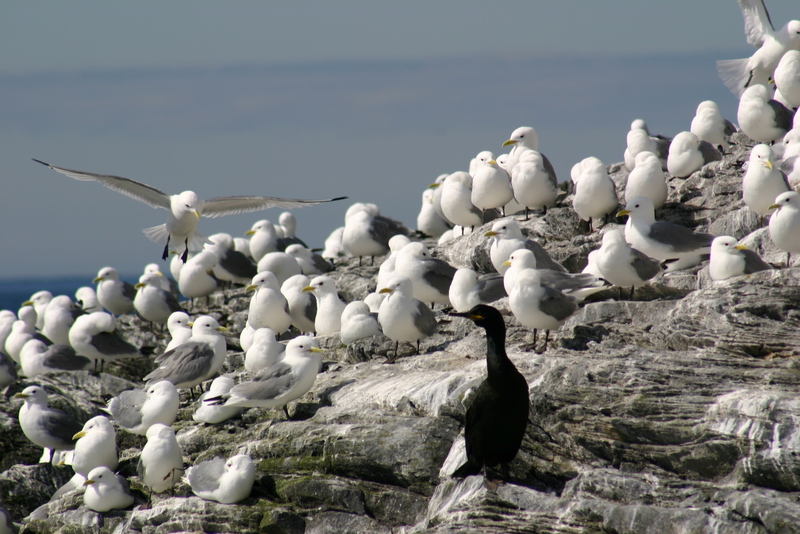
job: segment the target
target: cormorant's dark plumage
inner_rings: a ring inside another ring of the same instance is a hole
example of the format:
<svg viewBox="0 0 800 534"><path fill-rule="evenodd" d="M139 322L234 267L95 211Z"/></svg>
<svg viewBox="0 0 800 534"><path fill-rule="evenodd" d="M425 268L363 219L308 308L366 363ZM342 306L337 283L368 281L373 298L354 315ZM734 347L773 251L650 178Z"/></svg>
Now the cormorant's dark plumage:
<svg viewBox="0 0 800 534"><path fill-rule="evenodd" d="M480 384L466 412L465 440L468 460L453 473L454 478L477 474L483 469L486 476L489 468L501 465L504 478L508 479L508 463L514 459L520 447L528 423L529 401L527 381L505 354L505 325L502 315L493 307L481 304L464 313L450 313L450 315L465 317L486 330L487 342L487 378Z"/></svg>

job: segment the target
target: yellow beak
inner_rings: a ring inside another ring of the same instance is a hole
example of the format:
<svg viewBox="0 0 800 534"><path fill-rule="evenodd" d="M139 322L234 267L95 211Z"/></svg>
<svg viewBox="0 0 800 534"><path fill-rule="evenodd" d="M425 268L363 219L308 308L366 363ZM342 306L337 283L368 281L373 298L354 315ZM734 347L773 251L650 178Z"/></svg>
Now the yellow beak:
<svg viewBox="0 0 800 534"><path fill-rule="evenodd" d="M320 348L315 347L311 347L309 350L310 352L319 353L326 352Z"/></svg>
<svg viewBox="0 0 800 534"><path fill-rule="evenodd" d="M502 147L506 147L507 146L516 144L517 141L509 139L502 143Z"/></svg>
<svg viewBox="0 0 800 534"><path fill-rule="evenodd" d="M771 161L765 161L761 163L766 167L771 170L773 169L773 165Z"/></svg>
<svg viewBox="0 0 800 534"><path fill-rule="evenodd" d="M32 301L29 300L22 303L22 306L32 306L34 304L33 301Z"/></svg>
<svg viewBox="0 0 800 534"><path fill-rule="evenodd" d="M250 236L255 234L256 232L253 230L249 230L245 232L245 236Z"/></svg>
<svg viewBox="0 0 800 534"><path fill-rule="evenodd" d="M257 289L259 287L256 285L248 285L245 289L246 292L252 291Z"/></svg>
<svg viewBox="0 0 800 534"><path fill-rule="evenodd" d="M631 212L628 210L624 209L617 212L616 217L620 217L628 215L630 215Z"/></svg>
<svg viewBox="0 0 800 534"><path fill-rule="evenodd" d="M13 396L16 398L28 398L29 396L23 393L17 393Z"/></svg>
<svg viewBox="0 0 800 534"><path fill-rule="evenodd" d="M82 431L78 431L72 438L72 440L77 440L85 436L86 434L86 432Z"/></svg>
<svg viewBox="0 0 800 534"><path fill-rule="evenodd" d="M300 291L305 292L311 292L315 289L311 286L306 286Z"/></svg>
<svg viewBox="0 0 800 534"><path fill-rule="evenodd" d="M195 209L194 209L190 211L195 215L198 220L200 219L200 215L198 211Z"/></svg>
<svg viewBox="0 0 800 534"><path fill-rule="evenodd" d="M392 289L388 288L383 288L378 292L381 293L391 293L392 291Z"/></svg>
<svg viewBox="0 0 800 534"><path fill-rule="evenodd" d="M490 237L498 235L497 232L491 231L487 231L483 236Z"/></svg>
<svg viewBox="0 0 800 534"><path fill-rule="evenodd" d="M496 164L496 160L492 159L487 162L488 165L494 165Z"/></svg>
<svg viewBox="0 0 800 534"><path fill-rule="evenodd" d="M734 248L738 250L748 250L748 248L744 245L743 245L739 244L741 245L736 245Z"/></svg>
<svg viewBox="0 0 800 534"><path fill-rule="evenodd" d="M220 332L227 332L228 330L227 328L223 326L220 326L216 329Z"/></svg>
<svg viewBox="0 0 800 534"><path fill-rule="evenodd" d="M92 283L96 283L101 281L104 279L101 277L95 277L92 282Z"/></svg>
<svg viewBox="0 0 800 534"><path fill-rule="evenodd" d="M507 261L503 262L502 266L506 266L507 267L512 265L511 261L509 260L505 260Z"/></svg>
<svg viewBox="0 0 800 534"><path fill-rule="evenodd" d="M771 210L775 209L779 209L782 207L778 204L772 204L767 208Z"/></svg>
<svg viewBox="0 0 800 534"><path fill-rule="evenodd" d="M143 287L145 287L146 284L142 283L136 283L134 287L135 289L139 289Z"/></svg>
<svg viewBox="0 0 800 534"><path fill-rule="evenodd" d="M187 322L187 326L191 327L195 324L193 322L189 322L188 324Z"/></svg>
<svg viewBox="0 0 800 534"><path fill-rule="evenodd" d="M437 183L433 183L429 185L428 188L433 188L433 189L437 188L442 184Z"/></svg>
<svg viewBox="0 0 800 534"><path fill-rule="evenodd" d="M90 479L86 479L83 484L85 486L87 486L95 483L96 482Z"/></svg>

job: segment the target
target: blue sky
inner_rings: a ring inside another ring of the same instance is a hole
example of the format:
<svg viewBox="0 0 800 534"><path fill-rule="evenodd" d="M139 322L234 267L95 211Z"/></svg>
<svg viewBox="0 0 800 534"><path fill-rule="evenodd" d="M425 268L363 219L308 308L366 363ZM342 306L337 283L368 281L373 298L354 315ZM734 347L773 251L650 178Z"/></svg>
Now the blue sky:
<svg viewBox="0 0 800 534"><path fill-rule="evenodd" d="M644 117L654 130L671 135L687 128L699 101L716 99L725 115L734 120L736 102L717 79L713 60L749 56L738 5L731 0L651 2L448 2L279 2L143 1L122 4L99 1L6 3L0 13L0 183L3 187L0 233L3 249L0 277L86 275L88 281L105 264L131 274L160 257L160 248L143 237L140 229L163 222L166 214L92 183L70 180L30 161L32 157L67 167L130 177L172 193L192 188L205 198L228 194L263 194L302 198L349 195L353 201L375 201L383 212L414 226L422 189L440 173L466 169L469 159L482 149L501 151L500 145L517 125L535 126L542 151L552 159L561 180L567 178L571 164L591 154L611 163L621 159L630 120ZM342 223L346 203L297 209L300 236L319 247L329 231ZM258 218L278 219L278 209L200 222L204 234L224 231L240 236ZM772 18L779 24L799 15L795 2L769 2Z"/></svg>

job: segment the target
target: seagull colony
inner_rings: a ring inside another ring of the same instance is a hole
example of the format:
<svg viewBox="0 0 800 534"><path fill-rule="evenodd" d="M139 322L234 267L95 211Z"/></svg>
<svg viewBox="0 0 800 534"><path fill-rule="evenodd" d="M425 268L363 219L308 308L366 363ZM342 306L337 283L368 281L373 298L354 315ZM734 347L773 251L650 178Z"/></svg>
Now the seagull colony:
<svg viewBox="0 0 800 534"><path fill-rule="evenodd" d="M465 446L458 466L443 474L454 477L482 476L489 487L515 482L507 469L520 447L528 421L530 376L522 376L506 352L518 359L544 353L562 325L584 305L585 299L632 298L652 281L688 269L706 268L712 282L790 266L800 250L800 136L800 20L773 28L762 2L740 0L749 40L757 49L750 59L718 61L719 75L740 103L735 121L722 117L715 101L699 102L695 117L686 117L687 130L669 137L651 134L643 119L635 119L619 145L625 168L624 196L619 194L606 164L591 155L571 167L570 180L560 183L553 165L539 149L539 133L533 127L510 125L508 139L486 139L486 147L508 147L503 155L481 149L464 169L439 176L423 193L415 230L381 214L375 203L352 203L319 254L295 235L298 223L291 211L281 214L277 223L263 219L230 234L201 235L198 220L277 207L288 209L344 199L298 200L259 196L218 197L203 201L193 190L171 195L129 178L72 170L34 159L54 171L79 181L93 181L167 213L166 222L143 231L161 247L148 262L136 284L121 280L115 267L99 266L92 286L80 288L73 297L38 291L16 311L0 311L0 387L13 387L21 403L17 417L24 436L44 451L39 461L71 466L76 476L52 498L82 491L84 505L97 513L146 505L184 483L199 497L228 504L247 500L256 479L255 461L244 451L186 466L173 425L180 407L191 407L196 425L217 425L255 409L263 419L291 418L288 404L311 396L330 343L351 345L370 337L385 337L388 348L373 363L392 363L441 349L425 345L445 322L471 322L486 331L486 377L466 402ZM750 236L713 235L658 218L673 189L704 166L717 165L733 147L733 136L750 151L741 173L741 209L758 219L758 230L786 255L771 265L747 247ZM116 373L134 363L146 369L139 388L121 392L86 422L48 404L53 393L38 384L36 376L55 373ZM572 209L597 247L584 260L584 272L571 272L549 255L545 238L535 228L556 207ZM239 298L247 317L242 325L221 324L215 316L186 312L200 309L215 293ZM123 477L118 473L117 432L136 434L145 442L138 459L137 476ZM486 261L452 265L442 258L444 248L469 239ZM128 340L120 324L150 329L160 345L148 351ZM338 284L354 273L368 279L358 299L342 300ZM530 329L530 340L506 349L506 323Z"/></svg>

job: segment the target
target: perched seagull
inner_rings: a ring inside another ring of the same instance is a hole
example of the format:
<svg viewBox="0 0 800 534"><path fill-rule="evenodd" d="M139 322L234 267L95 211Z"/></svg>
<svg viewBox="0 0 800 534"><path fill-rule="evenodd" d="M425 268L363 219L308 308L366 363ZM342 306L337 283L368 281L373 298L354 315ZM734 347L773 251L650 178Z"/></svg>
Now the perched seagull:
<svg viewBox="0 0 800 534"><path fill-rule="evenodd" d="M0 390L4 389L8 386L16 382L18 378L16 367L16 364L12 358L4 352L0 351Z"/></svg>
<svg viewBox="0 0 800 534"><path fill-rule="evenodd" d="M247 321L254 329L267 327L272 329L277 334L281 334L289 328L292 322L288 302L281 292L279 283L273 272L265 271L257 274L252 280L250 285L246 287L246 292L255 291L250 300Z"/></svg>
<svg viewBox="0 0 800 534"><path fill-rule="evenodd" d="M436 212L448 225L452 226L454 223L445 216L441 206L442 185L449 174L445 173L446 174L440 174L428 187L433 190L433 205Z"/></svg>
<svg viewBox="0 0 800 534"><path fill-rule="evenodd" d="M518 274L514 287L509 296L509 305L514 315L521 324L533 330L533 339L534 349L538 354L546 350L550 330L558 330L570 316L577 311L578 307L574 298L567 296L560 291L541 284L540 275L541 271L534 269L525 269ZM546 335L544 344L540 350L535 349L538 328L546 330Z"/></svg>
<svg viewBox="0 0 800 534"><path fill-rule="evenodd" d="M269 220L263 219L255 222L245 235L249 237L249 249L252 257L257 263L266 253L278 251L278 237L273 224Z"/></svg>
<svg viewBox="0 0 800 534"><path fill-rule="evenodd" d="M279 239L279 250L284 250L289 246L293 244L298 244L305 248L309 248L303 241L296 236L297 222L296 218L292 213L287 211L280 214L278 222L283 234L282 238Z"/></svg>
<svg viewBox="0 0 800 534"><path fill-rule="evenodd" d="M289 419L289 415L286 404L303 396L311 389L321 366L321 359L319 355L322 351L315 340L307 336L299 336L288 342L284 358L271 367L257 374L251 381L243 382L233 387L227 395L206 398L204 402L213 405L272 408L282 407Z"/></svg>
<svg viewBox="0 0 800 534"><path fill-rule="evenodd" d="M324 249L322 253L322 257L333 262L336 260L347 257L348 255L347 251L343 248L342 241L344 225L333 230L325 240L324 245Z"/></svg>
<svg viewBox="0 0 800 534"><path fill-rule="evenodd" d="M37 330L41 330L44 326L44 314L47 307L53 296L49 291L43 290L35 293L26 301L21 306L33 306L36 313L34 317L34 324Z"/></svg>
<svg viewBox="0 0 800 534"><path fill-rule="evenodd" d="M630 129L626 137L627 146L623 156L626 167L632 171L635 167L635 159L636 155L643 151L651 152L657 156L662 165L662 169L666 171L666 162L671 139L660 136L652 136L649 132L645 123L640 119L632 121Z"/></svg>
<svg viewBox="0 0 800 534"><path fill-rule="evenodd" d="M134 312L133 301L136 291L133 285L127 282L120 280L117 270L111 267L104 267L98 271L97 276L93 279L93 283L97 283L97 296L100 303L104 308L114 315L118 315L130 313Z"/></svg>
<svg viewBox="0 0 800 534"><path fill-rule="evenodd" d="M417 230L425 234L437 239L453 226L441 216L436 210L433 204L435 189L431 188L426 188L422 194L422 203L417 218Z"/></svg>
<svg viewBox="0 0 800 534"><path fill-rule="evenodd" d="M249 456L242 454L231 457L226 461L219 457L199 463L187 469L185 477L194 494L206 500L215 501L224 504L231 504L239 502L247 498L251 493L256 474L256 466Z"/></svg>
<svg viewBox="0 0 800 534"><path fill-rule="evenodd" d="M111 422L107 417L100 415L90 419L84 424L82 429L73 436L73 440L76 440L72 462L72 467L75 473L87 477L92 470L100 466L105 466L112 470L118 467L118 455L115 430Z"/></svg>
<svg viewBox="0 0 800 534"><path fill-rule="evenodd" d="M503 283L503 277L497 273L491 273L487 275L479 276L477 272L468 268L460 268L455 273L449 289L449 299L454 309L458 312L465 312L477 305L490 303L507 296Z"/></svg>
<svg viewBox="0 0 800 534"><path fill-rule="evenodd" d="M139 435L144 435L151 426L158 423L169 426L173 424L177 416L180 401L177 389L171 382L165 380L151 383L144 389L135 389L124 391L117 396L109 400L106 411L110 414L117 425L129 432Z"/></svg>
<svg viewBox="0 0 800 534"><path fill-rule="evenodd" d="M472 178L467 172L459 171L447 176L441 186L441 206L445 217L451 222L460 226L473 228L482 224L487 214L473 205L472 200Z"/></svg>
<svg viewBox="0 0 800 534"><path fill-rule="evenodd" d="M775 199L784 192L792 190L786 174L779 168L773 158L773 152L767 144L757 144L751 150L748 166L742 181L742 191L744 203L758 216L763 225L763 220L771 211L770 206L775 203Z"/></svg>
<svg viewBox="0 0 800 534"><path fill-rule="evenodd" d="M318 276L311 280L310 284L302 289L303 292L311 292L317 300L317 311L315 321L315 331L317 336L325 336L334 334L340 331L341 327L341 316L346 304L339 298L338 291L335 281L327 275Z"/></svg>
<svg viewBox="0 0 800 534"><path fill-rule="evenodd" d="M783 55L774 73L774 80L776 86L785 100L789 103L789 107L797 109L800 105L800 50L790 50Z"/></svg>
<svg viewBox="0 0 800 534"><path fill-rule="evenodd" d="M737 121L742 132L758 143L768 143L783 138L792 127L792 121L794 113L779 102L770 98L770 91L765 85L757 84L747 88L741 97L737 112Z"/></svg>
<svg viewBox="0 0 800 534"><path fill-rule="evenodd" d="M546 215L547 208L554 206L559 192L557 179L554 167L548 158L534 150L525 150L519 156L519 160L511 172L511 184L513 191L513 199L521 206L525 207L525 220L528 220L528 210L542 208Z"/></svg>
<svg viewBox="0 0 800 534"><path fill-rule="evenodd" d="M538 151L539 146L538 135L536 131L533 127L523 126L514 130L508 139L502 143L502 147L511 146L506 162L506 169L509 175L513 177L513 170L520 160L522 155L528 151Z"/></svg>
<svg viewBox="0 0 800 534"><path fill-rule="evenodd" d="M395 264L395 275L409 278L412 283L414 298L432 305L436 303L450 306L449 289L457 268L440 259L431 257L430 253L425 245L420 242L412 242L403 247L399 252Z"/></svg>
<svg viewBox="0 0 800 534"><path fill-rule="evenodd" d="M722 154L710 143L706 141L702 141L694 133L687 131L679 133L674 137L669 149L667 161L667 171L674 176L681 178L687 177L708 163L722 159Z"/></svg>
<svg viewBox="0 0 800 534"><path fill-rule="evenodd" d="M383 255L389 251L388 242L391 237L398 234L409 235L410 231L400 223L391 219L380 215L376 206L357 203L348 209L345 219L345 224L342 236L342 246L349 255L359 258L359 265L363 256L370 256L374 261L374 256Z"/></svg>
<svg viewBox="0 0 800 534"><path fill-rule="evenodd" d="M75 293L75 300L78 306L81 309L87 313L91 313L97 311L103 311L103 308L97 297L95 289L89 286L82 286L77 289Z"/></svg>
<svg viewBox="0 0 800 534"><path fill-rule="evenodd" d="M732 277L744 275L765 270L772 270L771 266L762 260L757 254L738 242L734 237L726 236L718 236L712 242L709 266L709 274L713 280L725 280Z"/></svg>
<svg viewBox="0 0 800 534"><path fill-rule="evenodd" d="M285 253L293 256L300 267L303 274L308 275L323 274L333 270L333 266L321 256L300 244L291 244L285 248Z"/></svg>
<svg viewBox="0 0 800 534"><path fill-rule="evenodd" d="M712 240L715 236L703 233L695 233L691 229L665 221L655 221L653 204L647 197L637 197L628 202L625 208L617 213L618 217L629 215L625 230L625 240L634 248L652 258L659 260L681 260L672 266L672 270L678 270L700 263L700 255L709 253Z"/></svg>
<svg viewBox="0 0 800 534"><path fill-rule="evenodd" d="M399 342L417 343L416 354L420 349L420 341L433 335L436 331L437 325L434 313L421 301L413 297L413 287L412 282L407 276L396 276L386 287L381 289L380 293L389 293L381 304L378 316L378 321L385 335L396 342L394 357L387 361L394 362L399 356L398 352Z"/></svg>
<svg viewBox="0 0 800 534"><path fill-rule="evenodd" d="M800 21L796 20L789 21L779 30L775 30L763 0L739 0L739 4L744 20L747 42L758 49L750 58L717 61L717 72L725 85L735 96L740 97L744 91L755 84L767 85L783 55L790 49L800 49Z"/></svg>
<svg viewBox="0 0 800 534"><path fill-rule="evenodd" d="M706 100L697 105L695 117L691 120L690 132L696 135L701 141L705 141L716 147L721 151L726 151L730 146L729 137L737 131L735 125L722 117L718 106L714 101Z"/></svg>
<svg viewBox="0 0 800 534"><path fill-rule="evenodd" d="M769 230L770 236L778 248L788 253L787 260L787 266L791 266L791 253L800 253L800 195L792 190L781 194L775 199L775 203L769 207L776 210L771 216L769 220Z"/></svg>
<svg viewBox="0 0 800 534"><path fill-rule="evenodd" d="M497 209L502 209L514 196L509 175L506 171L498 166L491 152L485 151L478 154L476 161L476 167L472 182L471 203L485 215L486 210Z"/></svg>
<svg viewBox="0 0 800 534"><path fill-rule="evenodd" d="M52 342L44 336L36 332L35 324L36 320L36 313L33 306L25 305L18 310L18 320L14 321L4 343L4 350L13 360L19 363L22 349L31 339L36 339L49 346Z"/></svg>
<svg viewBox="0 0 800 534"><path fill-rule="evenodd" d="M38 339L30 339L24 344L19 356L19 362L23 373L27 378L32 378L41 374L52 373L67 371L85 370L91 367L93 361L88 358L77 355L73 347L67 344L58 344L48 345Z"/></svg>
<svg viewBox="0 0 800 534"><path fill-rule="evenodd" d="M655 154L648 152L640 152L636 157L636 166L630 173L627 179L624 196L626 202L634 198L641 196L645 196L651 199L656 209L664 205L668 196L668 188L664 173L661 167L661 163Z"/></svg>
<svg viewBox="0 0 800 534"><path fill-rule="evenodd" d="M157 263L149 263L144 267L143 274L147 274L152 273L160 276L159 280L161 288L177 296L179 292L177 281L166 276L165 277L160 267Z"/></svg>
<svg viewBox="0 0 800 534"><path fill-rule="evenodd" d="M257 274L256 265L248 256L241 252L235 250L233 238L230 234L224 233L217 233L209 237L203 248L216 254L218 260L213 269L213 274L218 280L245 285Z"/></svg>
<svg viewBox="0 0 800 534"><path fill-rule="evenodd" d="M64 295L59 295L52 299L45 310L44 315L44 326L42 330L43 334L54 343L59 344L69 344L68 336L69 330L75 319L79 316L85 314L84 310L77 308L70 298Z"/></svg>
<svg viewBox="0 0 800 534"><path fill-rule="evenodd" d="M146 432L147 442L141 451L137 471L140 481L153 492L158 493L171 489L181 478L183 470L183 464L182 453L173 429L163 424L154 424Z"/></svg>
<svg viewBox="0 0 800 534"><path fill-rule="evenodd" d="M217 256L213 252L207 251L203 251L191 257L186 261L182 265L178 279L178 284L180 292L184 297L191 299L208 296L218 288L218 281L213 275L213 269L216 265L218 260Z"/></svg>
<svg viewBox="0 0 800 534"><path fill-rule="evenodd" d="M254 334L253 344L246 350L245 359L245 370L252 373L267 369L273 365L283 357L285 350L285 345L277 341L275 333L271 328L257 328Z"/></svg>
<svg viewBox="0 0 800 534"><path fill-rule="evenodd" d="M213 380L208 390L201 395L197 403L197 408L192 416L195 421L210 424L217 424L238 416L242 413L243 408L216 405L212 405L203 401L208 398L222 396L227 394L234 386L234 382L231 377L222 375Z"/></svg>
<svg viewBox="0 0 800 534"><path fill-rule="evenodd" d="M304 292L303 288L307 287L310 283L310 278L302 274L297 274L287 279L281 286L280 291L286 299L289 307L289 312L293 326L302 333L308 333L316 331L314 324L317 312L317 300L308 292Z"/></svg>
<svg viewBox="0 0 800 534"><path fill-rule="evenodd" d="M585 163L581 176L575 186L575 192L573 200L573 208L577 215L584 221L588 221L590 233L593 228L592 219L605 218L616 209L619 203L614 182L612 181L604 164L596 158Z"/></svg>
<svg viewBox="0 0 800 534"><path fill-rule="evenodd" d="M228 215L259 211L275 206L287 209L343 199L344 197L322 200L303 200L261 196L235 196L217 197L204 201L200 200L196 193L188 190L176 195L169 195L151 186L127 178L77 171L59 167L34 159L34 161L49 167L55 171L80 181L95 181L108 188L145 203L154 208L162 208L170 211L165 224L146 229L144 233L151 240L164 245L163 260L168 257L171 241L183 245L182 260L186 261L189 249L200 250L206 238L196 232L196 226L201 216L212 218Z"/></svg>
<svg viewBox="0 0 800 534"><path fill-rule="evenodd" d="M10 310L0 310L0 352L4 352L5 346L5 341L10 333L14 323L17 319L16 314Z"/></svg>
<svg viewBox="0 0 800 534"><path fill-rule="evenodd" d="M173 313L183 311L175 296L162 288L161 282L163 275L152 273L146 273L141 276L138 283L134 286L137 291L133 301L135 311L144 319L150 322L161 324L167 323Z"/></svg>
<svg viewBox="0 0 800 534"><path fill-rule="evenodd" d="M378 271L376 283L378 288L385 286L395 273L395 266L398 255L404 246L412 242L407 236L398 234L392 237L389 241L390 254L384 260L380 266Z"/></svg>
<svg viewBox="0 0 800 534"><path fill-rule="evenodd" d="M648 256L626 243L622 230L610 230L603 235L602 244L595 259L596 265L604 280L619 287L621 292L622 287L631 287L630 299L633 299L634 289L643 285L648 281L661 273L662 269L659 261Z"/></svg>
<svg viewBox="0 0 800 534"><path fill-rule="evenodd" d="M171 382L177 388L191 388L214 376L223 365L226 353L226 340L220 333L228 329L221 326L213 317L205 315L197 318L193 323L192 331L193 335L188 341L169 352L165 353L159 367L144 377L145 381L158 381L165 380Z"/></svg>
<svg viewBox="0 0 800 534"><path fill-rule="evenodd" d="M506 270L503 276L503 285L506 292L509 296L516 283L517 275L527 269L538 269L541 284L561 291L580 302L590 295L605 289L605 284L598 276L588 273L571 273L537 268L536 258L530 250L520 249L513 252L504 264Z"/></svg>
<svg viewBox="0 0 800 534"><path fill-rule="evenodd" d="M84 493L83 500L87 508L101 513L116 509L124 509L134 505L134 498L129 489L127 481L123 476L115 474L107 466L98 466L89 473L83 484L86 488Z"/></svg>
<svg viewBox="0 0 800 534"><path fill-rule="evenodd" d="M167 321L167 327L171 337L170 341L165 348L165 352L168 352L181 344L190 338L192 333L191 328L191 321L189 315L182 311L176 311L171 314Z"/></svg>
<svg viewBox="0 0 800 534"><path fill-rule="evenodd" d="M341 315L341 328L340 333L341 341L346 344L350 344L357 340L382 334L381 328L378 322L378 316L377 312L372 312L367 304L361 301L356 300L348 303Z"/></svg>
<svg viewBox="0 0 800 534"><path fill-rule="evenodd" d="M542 269L548 269L563 272L568 272L563 266L552 260L544 248L537 242L524 236L516 220L509 218L494 222L491 231L485 233L485 237L493 237L490 247L490 258L493 266L500 275L504 274L508 267L504 265L514 251L521 249L530 250L536 258L537 268Z"/></svg>
<svg viewBox="0 0 800 534"><path fill-rule="evenodd" d="M138 348L126 341L115 332L116 322L113 316L105 312L96 312L77 317L69 332L69 342L78 354L94 360L96 366L98 359L101 364L101 373L106 360L114 360L122 358L138 357L142 355Z"/></svg>
<svg viewBox="0 0 800 534"><path fill-rule="evenodd" d="M48 407L48 395L42 387L37 385L32 385L27 387L21 392L13 396L24 399L24 404L20 409L18 418L22 431L29 440L44 450L40 463L49 463L52 451L69 450L74 450L73 436L80 431L83 425L70 415L60 410Z"/></svg>

